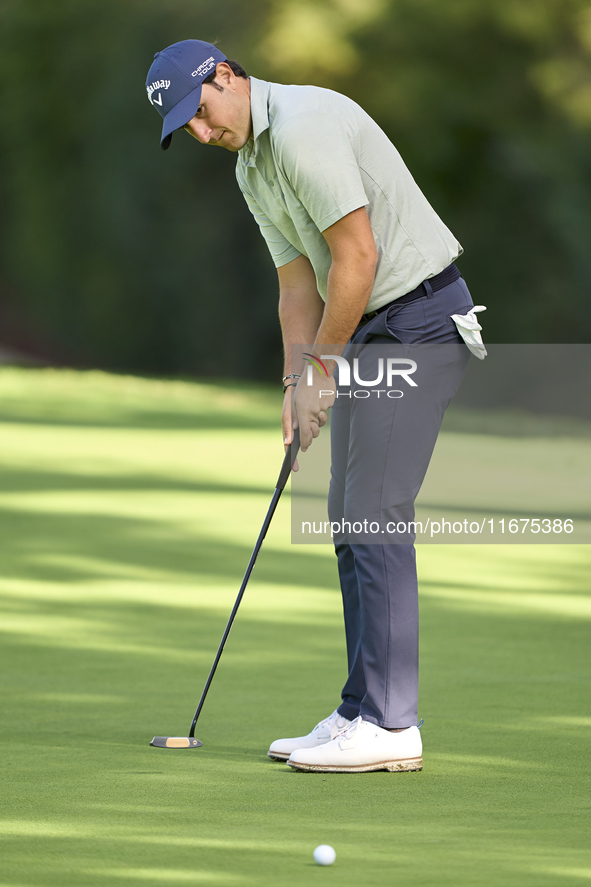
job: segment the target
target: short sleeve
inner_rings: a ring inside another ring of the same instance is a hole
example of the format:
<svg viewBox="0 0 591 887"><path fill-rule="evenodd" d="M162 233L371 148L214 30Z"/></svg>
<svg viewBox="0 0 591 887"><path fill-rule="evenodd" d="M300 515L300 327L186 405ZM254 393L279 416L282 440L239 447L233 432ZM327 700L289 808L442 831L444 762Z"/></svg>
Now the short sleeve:
<svg viewBox="0 0 591 887"><path fill-rule="evenodd" d="M267 245L276 268L280 267L292 261L301 254L285 237L264 213L244 181L237 171L237 181L247 204L258 225Z"/></svg>
<svg viewBox="0 0 591 887"><path fill-rule="evenodd" d="M276 159L291 187L318 229L322 232L351 212L369 204L363 185L355 147L358 137L356 121L336 113L316 109L290 116L282 124L274 136Z"/></svg>

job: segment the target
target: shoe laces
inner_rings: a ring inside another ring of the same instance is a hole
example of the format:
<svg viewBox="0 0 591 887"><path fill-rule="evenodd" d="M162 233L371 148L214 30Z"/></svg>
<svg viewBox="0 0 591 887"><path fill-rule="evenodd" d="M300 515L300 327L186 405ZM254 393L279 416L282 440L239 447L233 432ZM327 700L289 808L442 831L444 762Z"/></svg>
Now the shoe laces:
<svg viewBox="0 0 591 887"><path fill-rule="evenodd" d="M331 731L331 739L333 739L337 736L341 735L348 727L350 723L347 719L343 716L338 715L335 719L332 726Z"/></svg>
<svg viewBox="0 0 591 887"><path fill-rule="evenodd" d="M363 721L360 715L351 722L345 730L341 732L340 737L342 739L346 739L348 740L354 738L357 731L361 728Z"/></svg>
<svg viewBox="0 0 591 887"><path fill-rule="evenodd" d="M328 716L328 717L321 721L313 728L312 732L316 732L320 730L323 726L330 727L333 720L337 714L336 710Z"/></svg>
<svg viewBox="0 0 591 887"><path fill-rule="evenodd" d="M332 738L342 733L347 727L347 719L338 714L338 710L334 710L332 714L316 725L312 732L317 732L320 728L325 727L329 730Z"/></svg>

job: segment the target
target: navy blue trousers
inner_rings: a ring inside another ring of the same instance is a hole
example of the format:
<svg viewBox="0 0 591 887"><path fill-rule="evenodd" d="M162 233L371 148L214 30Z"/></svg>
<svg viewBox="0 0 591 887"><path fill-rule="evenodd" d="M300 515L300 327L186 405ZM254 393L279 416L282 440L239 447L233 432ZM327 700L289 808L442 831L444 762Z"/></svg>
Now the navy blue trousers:
<svg viewBox="0 0 591 887"><path fill-rule="evenodd" d="M412 377L417 386L406 390L404 378L398 384L404 396L394 399L379 397L356 398L353 393L361 386L351 378L351 396L339 387L331 418L331 478L329 498L329 519L347 527L367 521L383 527L390 521L407 523L414 519L414 502L427 470L446 407L457 390L471 357L450 315L467 313L474 305L462 278L433 293L428 285L426 297L390 308L358 327L343 355L352 363L352 355L358 356L358 377L363 380L376 379L376 356L393 354L414 359L418 367ZM375 534L347 532L333 535L343 600L349 675L343 689L339 713L350 720L360 715L366 720L384 728L408 727L418 722L418 589L414 532L396 536L396 543L382 544Z"/></svg>

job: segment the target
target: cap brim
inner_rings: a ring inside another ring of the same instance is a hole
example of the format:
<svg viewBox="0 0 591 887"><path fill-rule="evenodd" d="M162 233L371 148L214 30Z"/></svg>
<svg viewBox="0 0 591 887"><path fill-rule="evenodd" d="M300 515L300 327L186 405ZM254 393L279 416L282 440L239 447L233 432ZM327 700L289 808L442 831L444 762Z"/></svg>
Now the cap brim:
<svg viewBox="0 0 591 887"><path fill-rule="evenodd" d="M194 117L198 109L201 100L202 86L200 83L189 95L184 97L175 107L171 109L164 119L161 137L161 149L166 150L169 146L174 131L183 127Z"/></svg>

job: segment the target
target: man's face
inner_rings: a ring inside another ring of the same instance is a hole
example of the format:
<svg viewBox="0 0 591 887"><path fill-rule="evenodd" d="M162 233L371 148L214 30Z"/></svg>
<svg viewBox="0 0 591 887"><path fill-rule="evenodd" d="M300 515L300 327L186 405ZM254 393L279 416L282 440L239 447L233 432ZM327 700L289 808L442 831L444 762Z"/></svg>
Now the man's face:
<svg viewBox="0 0 591 887"><path fill-rule="evenodd" d="M201 143L222 147L232 152L237 152L243 147L251 136L252 126L250 108L250 81L234 76L228 65L221 63L216 68L216 82L222 88L222 92L211 84L204 84L202 88L201 103L196 115L182 128Z"/></svg>

